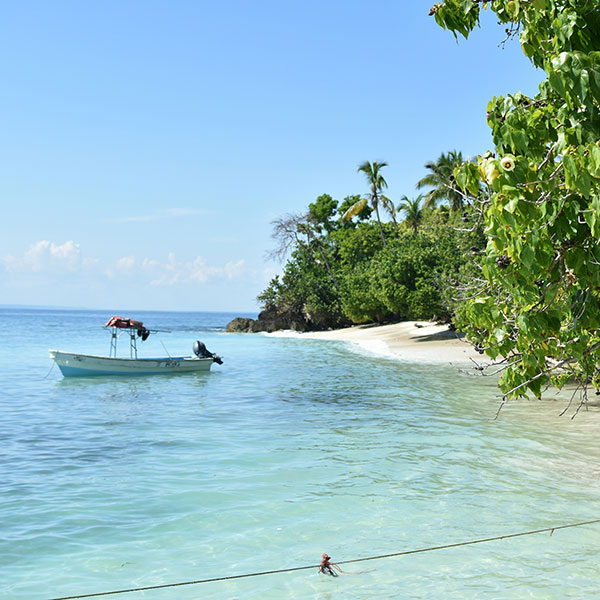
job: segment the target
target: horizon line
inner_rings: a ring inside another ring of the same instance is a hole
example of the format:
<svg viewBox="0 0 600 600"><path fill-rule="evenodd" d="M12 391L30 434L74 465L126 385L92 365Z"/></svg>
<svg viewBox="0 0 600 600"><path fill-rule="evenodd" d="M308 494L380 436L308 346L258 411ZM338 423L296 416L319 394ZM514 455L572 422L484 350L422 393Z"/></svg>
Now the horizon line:
<svg viewBox="0 0 600 600"><path fill-rule="evenodd" d="M186 309L151 309L147 308L127 309L120 309L96 308L76 306L51 305L31 304L7 303L0 303L0 309L19 309L42 310L53 310L66 311L70 310L85 311L105 311L113 313L118 309L125 312L180 312L184 313L188 312L211 313L238 314L236 313L251 314L257 314L261 310L208 310Z"/></svg>

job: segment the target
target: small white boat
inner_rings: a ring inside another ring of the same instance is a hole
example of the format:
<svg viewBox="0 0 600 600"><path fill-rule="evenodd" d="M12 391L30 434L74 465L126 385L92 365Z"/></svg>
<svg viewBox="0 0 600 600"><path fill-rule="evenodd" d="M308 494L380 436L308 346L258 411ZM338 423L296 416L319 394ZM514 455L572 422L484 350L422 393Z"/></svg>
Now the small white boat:
<svg viewBox="0 0 600 600"><path fill-rule="evenodd" d="M65 377L102 375L143 375L173 373L184 373L208 371L214 362L222 365L222 358L208 351L202 342L198 341L194 342L193 349L195 356L172 356L149 358L137 358L137 337L146 340L149 335L157 331L145 328L141 322L119 317L112 317L104 326L112 330L109 356L99 356L53 350L49 350L50 356L55 362ZM130 340L130 358L116 356L117 340L120 334L128 332Z"/></svg>

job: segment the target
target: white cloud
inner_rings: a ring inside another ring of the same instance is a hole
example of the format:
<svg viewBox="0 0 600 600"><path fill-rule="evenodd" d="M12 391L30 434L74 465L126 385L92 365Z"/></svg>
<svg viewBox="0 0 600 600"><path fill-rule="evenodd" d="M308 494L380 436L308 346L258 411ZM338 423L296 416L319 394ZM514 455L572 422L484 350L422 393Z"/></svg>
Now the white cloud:
<svg viewBox="0 0 600 600"><path fill-rule="evenodd" d="M1 259L7 271L60 272L74 272L83 266L95 262L90 260L82 261L79 244L69 240L60 246L46 240L35 242L21 257L17 257L10 255L6 256Z"/></svg>
<svg viewBox="0 0 600 600"><path fill-rule="evenodd" d="M105 275L111 278L115 277L121 274L126 275L131 273L135 265L135 257L131 256L126 256L117 260L114 265L111 265L104 269Z"/></svg>
<svg viewBox="0 0 600 600"><path fill-rule="evenodd" d="M212 279L225 279L230 280L240 277L244 271L245 263L243 259L236 262L228 262L222 266L210 266L203 257L199 256L191 261L178 261L173 253L169 253L166 262L161 262L154 259L145 258L142 262L142 270L151 275L151 285L158 286L169 286L181 283L205 283Z"/></svg>
<svg viewBox="0 0 600 600"><path fill-rule="evenodd" d="M132 256L126 256L128 257L123 257L117 260L115 267L119 270L129 270L133 268L135 264L135 258Z"/></svg>
<svg viewBox="0 0 600 600"><path fill-rule="evenodd" d="M220 284L248 285L252 282L254 271L248 268L243 259L231 261L221 264L211 264L202 256L181 260L174 253L170 253L163 259L151 257L140 258L133 255L125 255L110 262L94 257L85 256L79 244L71 240L61 244L43 240L33 244L20 255L0 256L0 270L4 275L0 280L0 290L5 298L11 298L10 302L23 302L23 296L43 298L43 302L64 305L93 305L110 297L111 303L128 296L150 298L154 301L164 293L171 303L173 298L182 298L188 294L182 291L201 287L207 292L220 288ZM147 294L150 287L155 291L151 294Z"/></svg>
<svg viewBox="0 0 600 600"><path fill-rule="evenodd" d="M227 279L231 280L236 278L241 275L245 268L245 260L241 259L235 263L231 262L231 261L225 264L224 269Z"/></svg>

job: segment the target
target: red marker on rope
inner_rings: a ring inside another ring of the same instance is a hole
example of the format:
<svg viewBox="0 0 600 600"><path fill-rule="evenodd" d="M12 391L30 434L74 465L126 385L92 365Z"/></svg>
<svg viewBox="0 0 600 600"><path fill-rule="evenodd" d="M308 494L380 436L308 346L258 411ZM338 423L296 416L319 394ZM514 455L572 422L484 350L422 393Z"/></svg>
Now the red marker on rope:
<svg viewBox="0 0 600 600"><path fill-rule="evenodd" d="M330 562L331 557L326 554L328 553L322 553L322 560L319 567L319 573L326 574L337 578L338 574L334 570L342 571L335 563Z"/></svg>
<svg viewBox="0 0 600 600"><path fill-rule="evenodd" d="M319 573L325 574L330 576L337 577L338 575L337 570L339 573L350 574L360 574L369 573L375 571L376 569L366 571L356 572L348 572L344 571L335 563L331 562L331 557L326 553L322 553L322 560L319 567Z"/></svg>

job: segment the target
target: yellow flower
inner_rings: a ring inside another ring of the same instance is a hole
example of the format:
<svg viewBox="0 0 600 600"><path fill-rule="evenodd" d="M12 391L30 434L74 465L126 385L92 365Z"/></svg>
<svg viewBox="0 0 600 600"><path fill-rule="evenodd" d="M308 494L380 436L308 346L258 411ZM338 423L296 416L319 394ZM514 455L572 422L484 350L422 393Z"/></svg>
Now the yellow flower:
<svg viewBox="0 0 600 600"><path fill-rule="evenodd" d="M515 161L514 157L510 155L505 155L500 161L500 163L502 167L505 171L510 171L514 170L515 166Z"/></svg>
<svg viewBox="0 0 600 600"><path fill-rule="evenodd" d="M491 158L486 158L482 159L478 156L479 171L483 181L491 185L493 182L500 174L497 168L495 160Z"/></svg>

